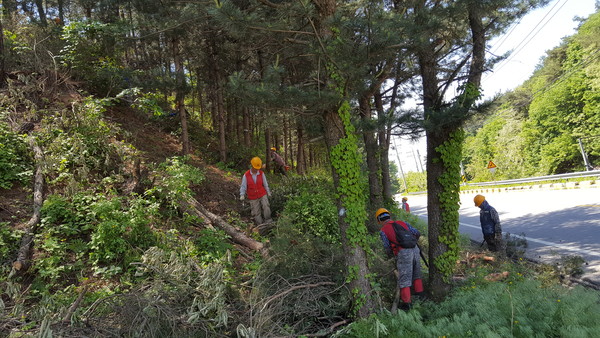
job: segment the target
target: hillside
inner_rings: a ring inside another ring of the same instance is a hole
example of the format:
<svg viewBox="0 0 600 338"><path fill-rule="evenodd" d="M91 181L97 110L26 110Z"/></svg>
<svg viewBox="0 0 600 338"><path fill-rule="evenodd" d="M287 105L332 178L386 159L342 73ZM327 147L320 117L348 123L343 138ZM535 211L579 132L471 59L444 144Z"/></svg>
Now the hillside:
<svg viewBox="0 0 600 338"><path fill-rule="evenodd" d="M160 163L171 157L181 153L181 142L173 134L166 132L160 128L160 124L156 123L128 108L111 108L106 113L106 117L120 126L127 134L126 140L131 143L134 147L142 152L142 161L156 164ZM241 178L226 172L212 165L208 164L198 156L192 155L190 163L202 170L207 178L200 184L194 187L195 198L202 202L208 209L218 215L222 216L232 210L240 215L244 213L241 204L238 199L239 195L239 186ZM250 221L249 214L243 220Z"/></svg>
<svg viewBox="0 0 600 338"><path fill-rule="evenodd" d="M465 141L463 161L468 177L478 182L494 179L513 179L590 170L600 168L600 86L600 62L598 58L600 35L600 11L583 21L575 35L564 38L560 45L548 51L532 76L517 88L498 97L488 116L479 115L467 124L469 135ZM488 161L492 161L500 168L492 175L486 167Z"/></svg>
<svg viewBox="0 0 600 338"><path fill-rule="evenodd" d="M0 28L0 337L340 337L591 336L600 331L600 297L596 291L565 285L565 276L578 274L579 259L560 266L536 266L523 259L524 241L496 235L497 252L474 246L458 232L461 160L466 153L472 168L489 155L488 135L510 134L524 126L534 126L503 155L521 154L519 145L526 145L530 158L541 156L560 171L576 162L571 147L566 162L556 153L577 134L552 138L562 127L551 108L561 107L564 92L576 108L581 97L590 102L583 111L573 109L564 122L577 124L577 132L588 132L580 118L597 124L596 68L578 71L595 57L596 25L575 45L560 49L547 75L534 80L523 97L518 92L510 110L515 119L481 122L488 130L473 142L476 128L462 128L474 114L482 115L489 105L477 105L483 73L501 59L487 54L487 43L506 32L529 12L547 4L548 0L351 2L324 0L300 1L10 1L2 1ZM394 136L427 134L427 190L427 221L400 209L394 198L399 192L389 160ZM239 199L237 188L251 161L256 169L266 163L265 176L255 171L256 181L247 177L249 201ZM388 217L409 223L405 235L420 245L401 247ZM585 81L574 80L543 99L534 95L572 72ZM249 203L256 209L258 198L263 209L269 204L274 222L250 219ZM280 175L275 173L268 159L273 149L283 158ZM420 101L416 109L402 110L405 100ZM260 186L267 176L271 192Z"/></svg>

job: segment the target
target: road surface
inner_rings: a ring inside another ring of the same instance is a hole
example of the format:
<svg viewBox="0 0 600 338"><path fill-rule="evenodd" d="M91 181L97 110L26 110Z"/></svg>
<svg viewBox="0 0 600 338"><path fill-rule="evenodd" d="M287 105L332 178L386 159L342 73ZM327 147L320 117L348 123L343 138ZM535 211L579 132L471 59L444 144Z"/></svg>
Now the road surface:
<svg viewBox="0 0 600 338"><path fill-rule="evenodd" d="M544 262L554 262L563 255L580 256L586 261L583 278L592 280L600 285L600 189L596 188L582 189L544 190L523 190L481 193L491 205L497 209L501 221L503 232L525 237L528 245L525 257ZM483 238L479 224L479 208L474 206L473 199L476 193L461 193L460 224L459 231L468 235L480 244ZM415 195L408 197L412 212L424 218L427 216L427 195Z"/></svg>

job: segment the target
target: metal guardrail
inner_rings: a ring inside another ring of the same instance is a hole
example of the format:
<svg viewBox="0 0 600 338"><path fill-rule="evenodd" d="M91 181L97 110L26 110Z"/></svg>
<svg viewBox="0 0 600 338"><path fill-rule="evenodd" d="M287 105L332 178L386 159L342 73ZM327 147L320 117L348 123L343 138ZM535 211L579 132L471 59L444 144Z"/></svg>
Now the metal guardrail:
<svg viewBox="0 0 600 338"><path fill-rule="evenodd" d="M557 180L571 178L596 177L600 177L600 170L589 171L572 173L561 174L544 176L527 178L516 179L499 181L486 182L474 183L466 183L465 186L483 186L504 185L535 182Z"/></svg>

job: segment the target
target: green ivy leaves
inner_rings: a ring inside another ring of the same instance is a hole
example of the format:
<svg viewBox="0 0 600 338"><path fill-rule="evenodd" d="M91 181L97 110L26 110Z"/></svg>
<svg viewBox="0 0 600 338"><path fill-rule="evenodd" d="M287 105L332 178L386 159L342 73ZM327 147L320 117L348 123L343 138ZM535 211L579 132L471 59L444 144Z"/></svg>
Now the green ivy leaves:
<svg viewBox="0 0 600 338"><path fill-rule="evenodd" d="M451 133L447 141L436 149L446 169L440 176L438 180L442 187L441 191L438 196L441 204L442 214L442 223L440 227L440 234L438 238L440 242L447 246L447 250L434 261L435 266L443 275L446 280L451 276L456 260L458 259L459 251L458 243L459 239L458 234L460 199L459 200L460 184L460 163L462 156L462 145L465 138L465 132L461 128Z"/></svg>
<svg viewBox="0 0 600 338"><path fill-rule="evenodd" d="M367 230L364 224L366 219L366 206L364 193L360 185L360 164L361 160L358 149L358 140L355 134L355 129L350 120L350 104L345 100L337 111L344 125L345 137L339 140L339 143L331 149L331 160L332 164L339 176L339 185L337 189L338 196L341 200L342 206L347 210L346 219L349 225L347 234L350 244L360 246L366 249L368 248L367 237Z"/></svg>

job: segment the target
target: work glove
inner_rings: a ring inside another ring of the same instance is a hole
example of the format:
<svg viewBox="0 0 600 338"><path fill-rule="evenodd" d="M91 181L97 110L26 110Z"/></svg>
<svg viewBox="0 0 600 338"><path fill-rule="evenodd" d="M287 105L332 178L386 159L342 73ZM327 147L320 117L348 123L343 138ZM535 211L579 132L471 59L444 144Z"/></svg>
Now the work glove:
<svg viewBox="0 0 600 338"><path fill-rule="evenodd" d="M269 192L267 195L269 198L273 195Z"/></svg>
<svg viewBox="0 0 600 338"><path fill-rule="evenodd" d="M245 196L240 196L240 201L244 201L245 200Z"/></svg>

